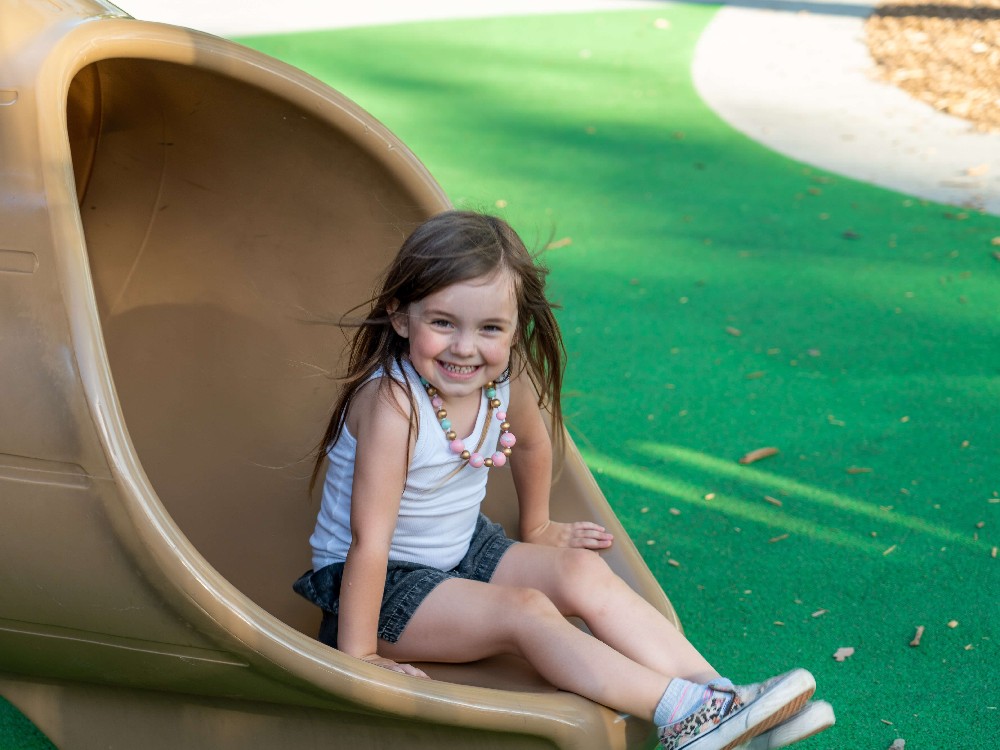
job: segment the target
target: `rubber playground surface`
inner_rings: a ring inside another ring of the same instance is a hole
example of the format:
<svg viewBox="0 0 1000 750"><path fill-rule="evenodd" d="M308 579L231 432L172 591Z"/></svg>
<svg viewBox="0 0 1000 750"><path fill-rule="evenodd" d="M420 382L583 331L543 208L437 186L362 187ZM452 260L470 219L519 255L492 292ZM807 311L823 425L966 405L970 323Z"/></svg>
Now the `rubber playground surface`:
<svg viewBox="0 0 1000 750"><path fill-rule="evenodd" d="M725 675L746 683L800 665L817 675L817 696L835 705L837 726L800 746L885 749L899 737L911 748L999 747L997 616L1000 466L1000 217L930 202L858 182L782 157L731 129L700 100L690 81L694 47L716 6L672 4L645 10L433 22L246 38L240 41L303 68L373 113L421 158L457 206L494 211L506 217L544 257L569 354L565 407L571 432L605 493L679 612L689 637ZM0 704L0 748L51 747L7 704ZM737 460L761 447L778 450L750 464Z"/></svg>

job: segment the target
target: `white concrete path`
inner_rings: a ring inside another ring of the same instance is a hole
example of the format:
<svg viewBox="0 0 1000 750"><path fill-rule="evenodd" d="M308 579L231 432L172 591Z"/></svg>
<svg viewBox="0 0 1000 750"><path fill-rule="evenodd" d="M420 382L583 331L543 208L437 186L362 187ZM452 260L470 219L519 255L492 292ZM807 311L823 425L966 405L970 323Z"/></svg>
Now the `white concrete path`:
<svg viewBox="0 0 1000 750"><path fill-rule="evenodd" d="M766 1L753 7L731 4L719 11L699 41L693 64L693 78L700 95L718 114L737 129L780 153L840 174L935 201L984 209L1000 215L1000 133L987 134L975 131L968 122L941 113L890 84L879 81L864 38L864 21L873 6L863 0L813 3Z"/></svg>
<svg viewBox="0 0 1000 750"><path fill-rule="evenodd" d="M776 151L817 167L922 198L1000 213L1000 134L978 133L965 122L937 112L894 87L878 81L863 38L863 23L872 6L867 0L839 0L808 2L797 0L743 0L721 8L698 43L692 71L696 87L706 102L732 126ZM190 27L227 37L326 28L518 14L654 8L664 4L653 0L505 0L501 3L468 0L371 0L365 4L318 0L119 0L121 8L135 17Z"/></svg>

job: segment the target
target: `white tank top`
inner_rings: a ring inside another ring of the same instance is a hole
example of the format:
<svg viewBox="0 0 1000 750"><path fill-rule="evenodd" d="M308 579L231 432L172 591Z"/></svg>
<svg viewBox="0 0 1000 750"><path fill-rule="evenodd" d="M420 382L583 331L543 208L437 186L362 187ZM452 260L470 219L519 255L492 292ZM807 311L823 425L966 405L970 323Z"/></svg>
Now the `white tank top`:
<svg viewBox="0 0 1000 750"><path fill-rule="evenodd" d="M400 504L399 514L389 553L389 560L413 562L444 570L452 570L467 552L485 493L489 471L485 468L472 468L449 450L448 441L427 395L410 363L404 360L403 373L419 410L418 433ZM357 441L345 425L341 435L329 453L321 507L310 543L313 550L313 569L317 570L332 563L344 562L351 542L350 509ZM471 451L478 445L489 410L484 395L473 431L462 439ZM493 418L480 452L485 456L493 454L500 434L500 421ZM509 381L497 384L497 395L505 410L509 404ZM398 456L387 456L386 461L403 460ZM378 372L372 379L385 376Z"/></svg>

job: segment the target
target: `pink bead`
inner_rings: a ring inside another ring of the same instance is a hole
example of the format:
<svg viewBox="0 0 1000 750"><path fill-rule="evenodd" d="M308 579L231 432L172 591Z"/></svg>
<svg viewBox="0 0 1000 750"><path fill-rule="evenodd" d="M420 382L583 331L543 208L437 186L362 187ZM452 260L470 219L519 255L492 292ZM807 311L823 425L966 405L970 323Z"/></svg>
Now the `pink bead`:
<svg viewBox="0 0 1000 750"><path fill-rule="evenodd" d="M456 439L451 441L449 445L451 451L456 454L461 454L465 449L464 442L460 439Z"/></svg>
<svg viewBox="0 0 1000 750"><path fill-rule="evenodd" d="M507 416L505 411L498 411L496 415L497 420L502 422L506 420L506 416Z"/></svg>
<svg viewBox="0 0 1000 750"><path fill-rule="evenodd" d="M507 432L502 434L499 438L499 443L504 447L509 448L514 446L516 442L516 439L513 433Z"/></svg>
<svg viewBox="0 0 1000 750"><path fill-rule="evenodd" d="M470 457L469 464L475 468L481 468L484 464L485 459L481 454L477 453L473 453Z"/></svg>
<svg viewBox="0 0 1000 750"><path fill-rule="evenodd" d="M500 452L496 452L491 456L493 463L494 467L501 467L505 465L507 458L504 454Z"/></svg>
<svg viewBox="0 0 1000 750"><path fill-rule="evenodd" d="M438 396L434 396L431 400L432 405L436 410L441 409L444 403L442 398Z"/></svg>

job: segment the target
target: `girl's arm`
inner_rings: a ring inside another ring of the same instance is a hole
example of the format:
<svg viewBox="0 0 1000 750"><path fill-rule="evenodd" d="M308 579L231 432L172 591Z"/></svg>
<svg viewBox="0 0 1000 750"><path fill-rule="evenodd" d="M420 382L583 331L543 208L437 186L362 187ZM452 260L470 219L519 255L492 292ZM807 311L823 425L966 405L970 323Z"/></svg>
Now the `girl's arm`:
<svg viewBox="0 0 1000 750"><path fill-rule="evenodd" d="M509 465L511 469L518 498L520 536L523 541L554 546L579 547L594 549L603 549L611 546L614 537L601 526L592 522L558 523L550 519L550 494L552 475L552 444L538 402L537 392L527 375L512 377L508 420L517 440Z"/></svg>
<svg viewBox="0 0 1000 750"><path fill-rule="evenodd" d="M406 395L393 386L390 398L373 382L356 394L349 418L349 427L357 439L357 448L351 506L352 543L347 554L340 599L338 649L350 655L392 670L425 677L424 673L409 665L402 665L378 655L378 619L385 581L389 550L396 523L407 470L409 405Z"/></svg>

